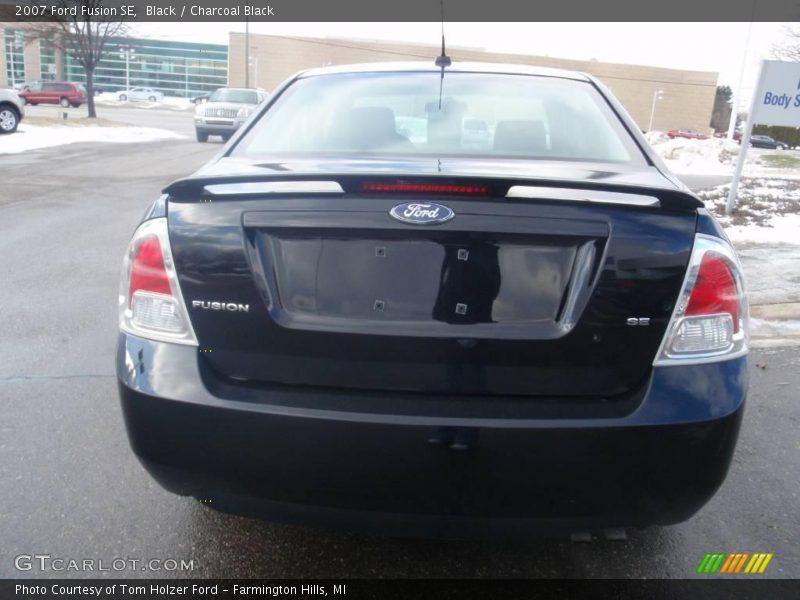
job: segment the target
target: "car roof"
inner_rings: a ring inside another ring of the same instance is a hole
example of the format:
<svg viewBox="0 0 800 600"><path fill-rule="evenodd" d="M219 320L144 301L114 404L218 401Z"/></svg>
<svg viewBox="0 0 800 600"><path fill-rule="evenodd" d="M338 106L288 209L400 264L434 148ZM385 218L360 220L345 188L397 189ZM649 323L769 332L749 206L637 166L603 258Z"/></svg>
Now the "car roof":
<svg viewBox="0 0 800 600"><path fill-rule="evenodd" d="M451 65L446 68L445 72L463 72L497 74L507 74L530 75L561 78L582 81L592 81L591 77L584 73L559 69L518 64L478 62L463 62L453 61ZM433 59L429 61L387 62L352 64L315 68L302 71L298 76L305 77L334 74L362 73L417 72L441 72L441 68L436 66Z"/></svg>

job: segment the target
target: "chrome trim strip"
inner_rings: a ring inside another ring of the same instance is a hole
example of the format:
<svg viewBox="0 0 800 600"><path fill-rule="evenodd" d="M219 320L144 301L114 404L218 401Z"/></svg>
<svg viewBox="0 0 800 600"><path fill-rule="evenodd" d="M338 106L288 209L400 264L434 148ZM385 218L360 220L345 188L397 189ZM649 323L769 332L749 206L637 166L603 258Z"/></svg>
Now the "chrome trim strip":
<svg viewBox="0 0 800 600"><path fill-rule="evenodd" d="M206 185L204 191L212 195L279 194L297 194L301 193L320 194L340 194L345 192L339 183L334 181L271 181L269 182L244 182Z"/></svg>
<svg viewBox="0 0 800 600"><path fill-rule="evenodd" d="M655 197L641 194L567 188L544 187L516 185L511 187L506 194L506 198L520 198L535 199L576 201L614 204L634 206L659 207L661 202Z"/></svg>

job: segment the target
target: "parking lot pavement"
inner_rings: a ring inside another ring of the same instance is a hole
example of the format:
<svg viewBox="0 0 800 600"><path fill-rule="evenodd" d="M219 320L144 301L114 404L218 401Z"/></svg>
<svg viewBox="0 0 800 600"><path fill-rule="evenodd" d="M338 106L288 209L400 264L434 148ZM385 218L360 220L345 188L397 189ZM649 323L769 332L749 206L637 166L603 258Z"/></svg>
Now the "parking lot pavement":
<svg viewBox="0 0 800 600"><path fill-rule="evenodd" d="M139 108L135 105L125 106L111 106L98 104L96 108L98 117L130 125L165 129L193 139L195 134L192 110L184 110L180 111L167 108ZM77 119L85 117L87 113L86 106L64 109L59 106L51 105L39 105L35 106L26 106L26 116L58 118L60 112L66 112L68 119Z"/></svg>
<svg viewBox="0 0 800 600"><path fill-rule="evenodd" d="M672 527L630 532L628 541L573 544L564 539L541 539L522 543L409 541L274 524L220 514L194 501L164 492L147 475L130 452L120 413L113 370L118 276L122 253L138 219L165 183L205 162L219 146L180 141L121 146L79 145L3 158L3 185L0 195L0 308L0 401L4 409L0 433L0 577L91 576L98 573L17 571L13 559L20 554L48 554L54 557L111 561L116 558L192 560L193 571L112 571L106 576L239 577L691 577L706 552L774 552L767 577L800 577L800 514L797 510L799 492L800 349L762 350L752 353L750 397L739 444L728 479L714 499L691 521Z"/></svg>

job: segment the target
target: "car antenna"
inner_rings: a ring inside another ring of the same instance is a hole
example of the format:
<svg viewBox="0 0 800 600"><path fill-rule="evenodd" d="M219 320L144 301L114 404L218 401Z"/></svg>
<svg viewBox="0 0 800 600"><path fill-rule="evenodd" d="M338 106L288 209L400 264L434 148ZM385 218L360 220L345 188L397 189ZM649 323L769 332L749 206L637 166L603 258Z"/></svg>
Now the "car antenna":
<svg viewBox="0 0 800 600"><path fill-rule="evenodd" d="M452 64L452 60L446 53L444 27L444 0L441 0L441 54L435 58L435 65L441 68L439 99L439 109L441 112L442 104L442 99L443 83L445 68Z"/></svg>

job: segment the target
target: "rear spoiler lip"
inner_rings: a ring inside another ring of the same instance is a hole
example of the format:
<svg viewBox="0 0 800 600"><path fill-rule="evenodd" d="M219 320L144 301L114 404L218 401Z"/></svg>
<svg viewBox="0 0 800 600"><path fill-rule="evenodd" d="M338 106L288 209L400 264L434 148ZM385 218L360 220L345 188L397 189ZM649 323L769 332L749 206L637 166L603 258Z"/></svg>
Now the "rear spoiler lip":
<svg viewBox="0 0 800 600"><path fill-rule="evenodd" d="M488 186L489 196L521 200L546 200L573 201L585 203L587 199L556 197L547 199L545 193L537 194L530 190L563 189L605 193L615 193L636 197L644 196L657 198L659 203L646 205L641 202L603 202L607 204L631 206L636 208L693 211L704 206L703 202L689 192L672 186L669 179L664 179L665 187L633 185L621 183L602 183L586 180L507 177L495 178L478 175L455 175L450 173L439 176L427 174L358 173L354 172L336 174L329 173L243 174L224 176L209 176L195 175L174 181L162 191L172 199L178 201L200 201L209 197L222 198L227 196L244 197L257 197L277 194L258 191L255 186L242 186L242 192L220 193L221 187L216 188L216 193L206 190L207 186L223 186L229 190L238 184L308 182L310 189L304 190L301 185L294 191L286 191L285 195L303 194L308 195L324 194L331 196L331 192L313 188L322 181L339 185L345 193L359 193L359 183L395 181L423 182L428 181L449 182L480 181ZM529 190L526 194L518 190Z"/></svg>

